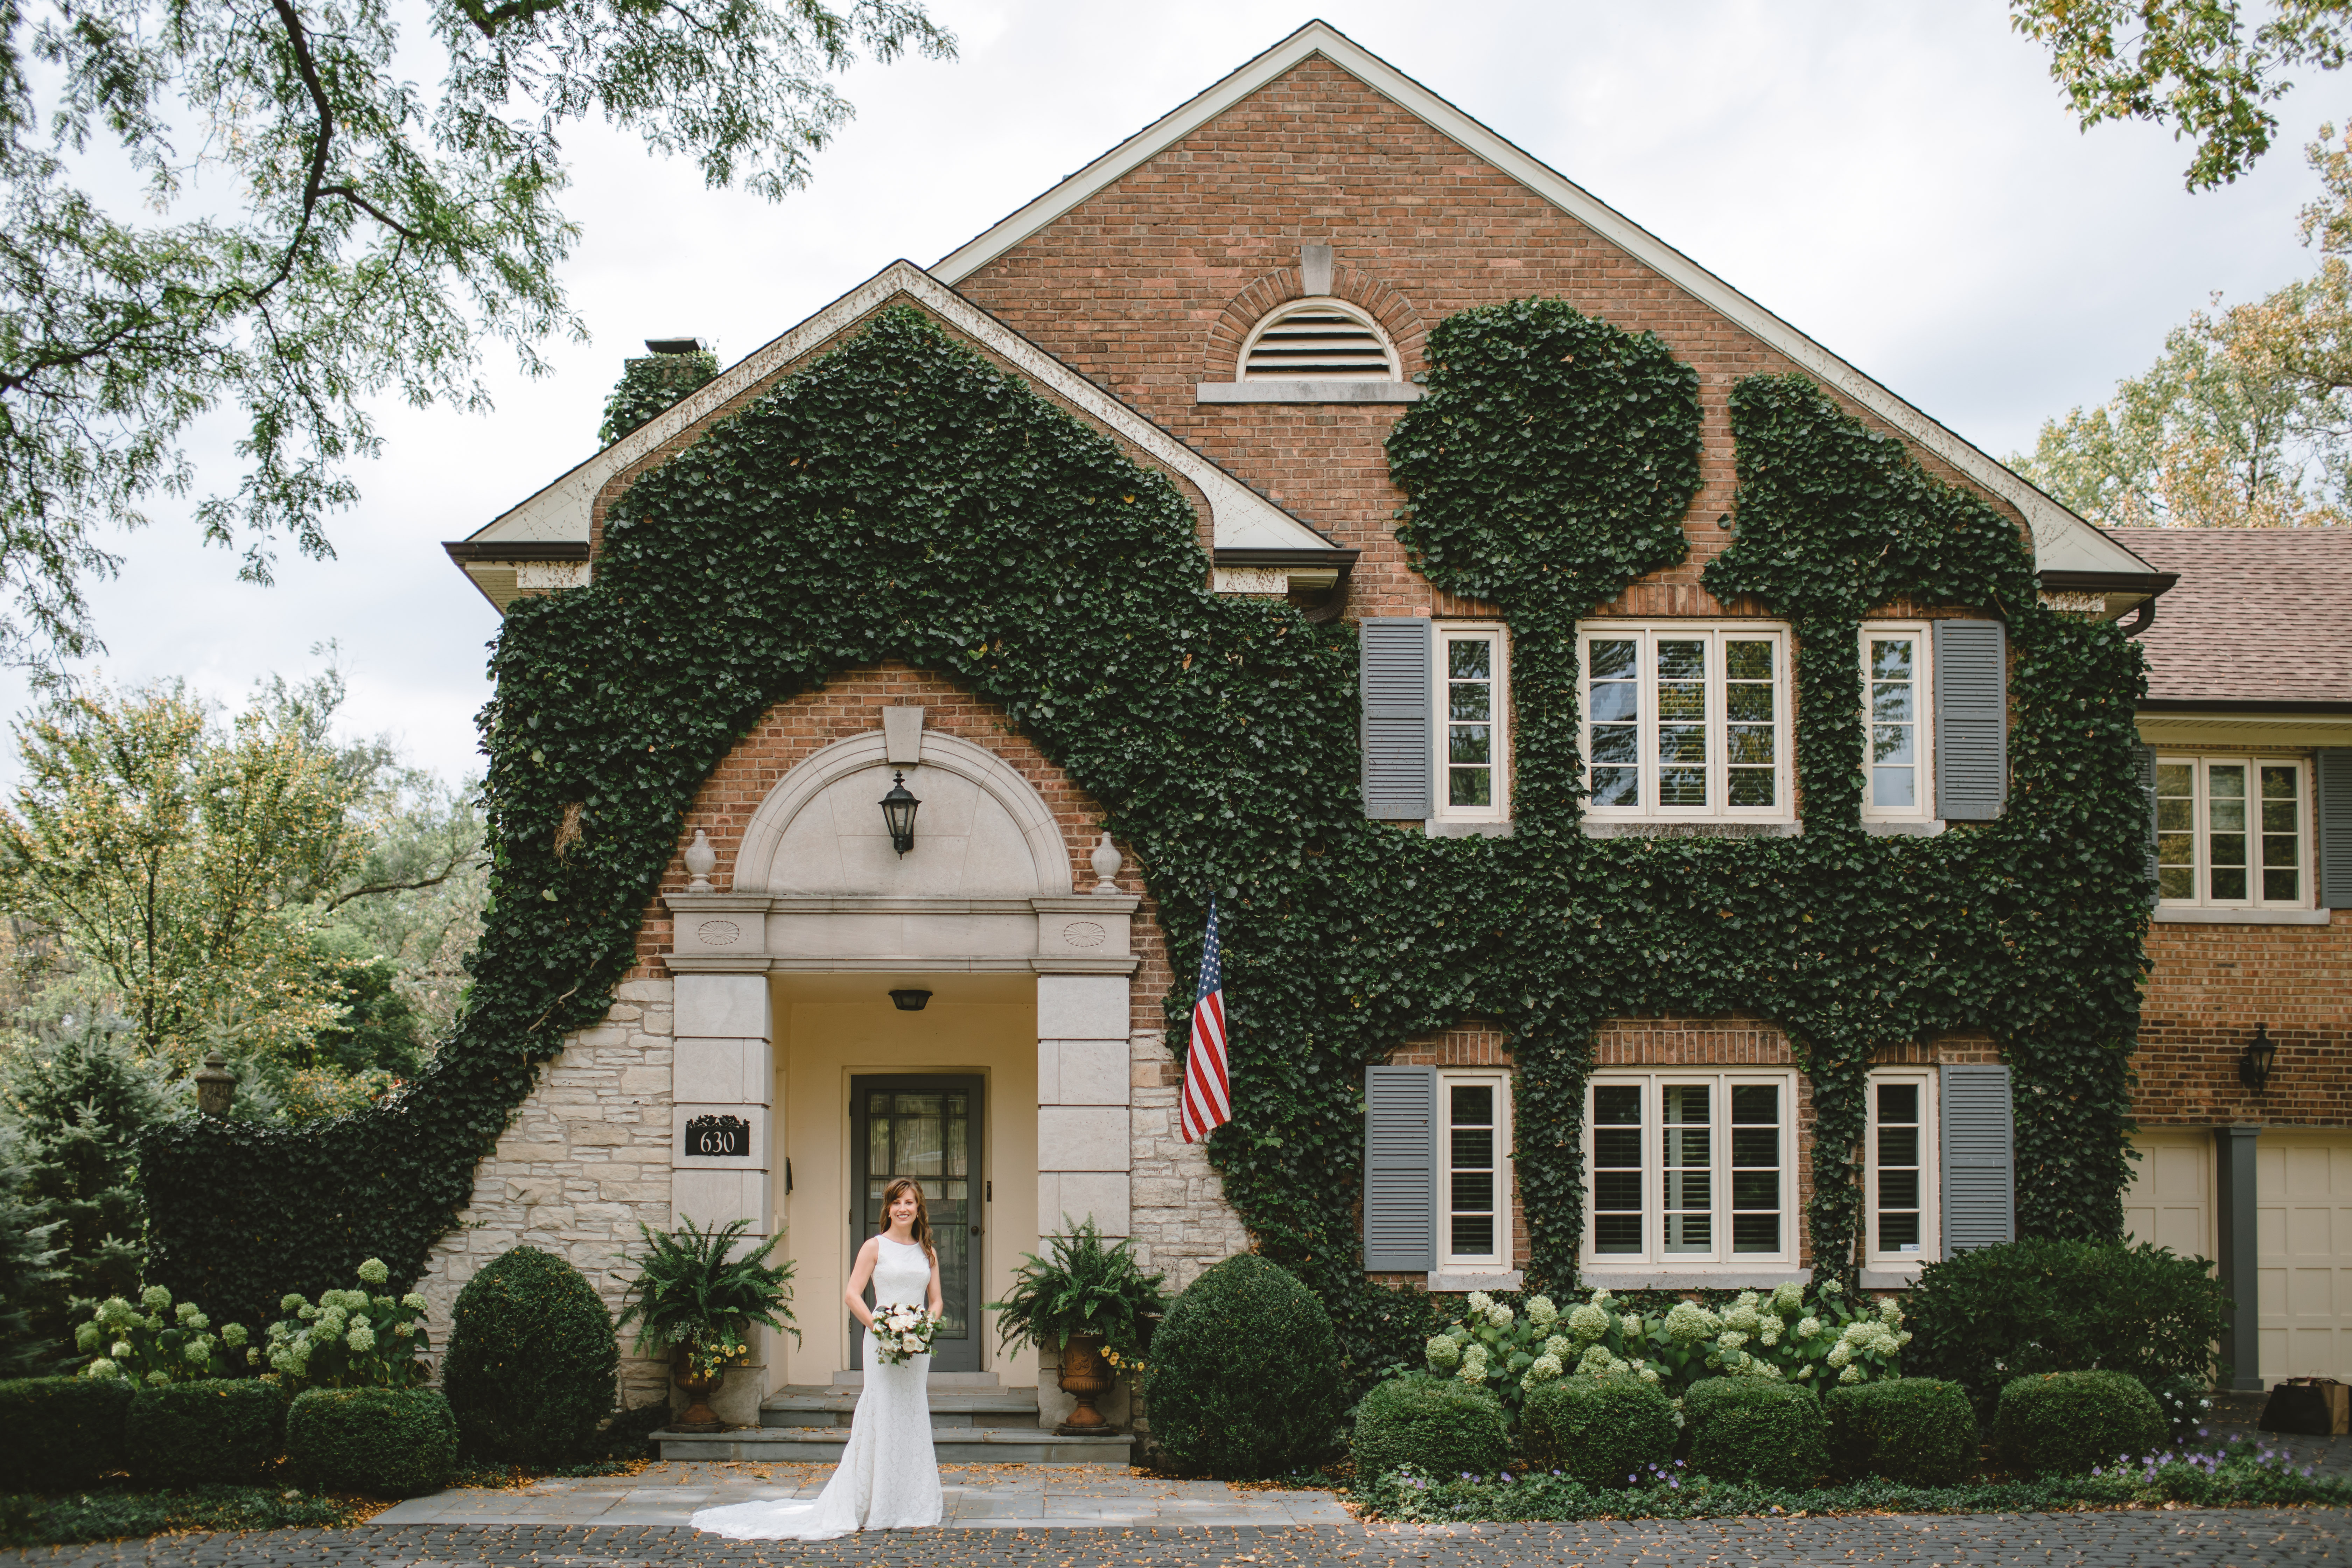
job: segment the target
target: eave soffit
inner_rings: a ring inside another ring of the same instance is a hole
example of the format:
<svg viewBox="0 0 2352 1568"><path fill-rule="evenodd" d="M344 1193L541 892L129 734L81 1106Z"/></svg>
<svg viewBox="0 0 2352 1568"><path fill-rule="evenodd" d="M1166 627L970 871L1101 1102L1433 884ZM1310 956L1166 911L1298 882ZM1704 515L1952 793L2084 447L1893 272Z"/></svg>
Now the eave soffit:
<svg viewBox="0 0 2352 1568"><path fill-rule="evenodd" d="M2040 569L2137 575L2155 568L2021 477L1722 279L1435 92L1320 20L1313 21L944 258L929 270L938 279L954 286L1258 90L1317 55L1459 143L1738 325L2018 510L2029 524Z"/></svg>

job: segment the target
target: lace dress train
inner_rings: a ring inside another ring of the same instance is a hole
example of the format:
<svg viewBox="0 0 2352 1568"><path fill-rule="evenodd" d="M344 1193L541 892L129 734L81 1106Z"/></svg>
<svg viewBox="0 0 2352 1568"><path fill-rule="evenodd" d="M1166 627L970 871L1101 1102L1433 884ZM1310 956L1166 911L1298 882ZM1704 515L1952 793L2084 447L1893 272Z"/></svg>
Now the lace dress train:
<svg viewBox="0 0 2352 1568"><path fill-rule="evenodd" d="M869 1330L864 1352L865 1379L842 1459L818 1500L761 1501L702 1510L690 1521L698 1530L738 1540L782 1539L824 1540L863 1530L909 1529L939 1525L943 1505L928 1405L927 1383L930 1356L923 1353L903 1365L884 1363ZM882 1237L873 1280L877 1303L922 1305L927 1298L931 1265L923 1247Z"/></svg>

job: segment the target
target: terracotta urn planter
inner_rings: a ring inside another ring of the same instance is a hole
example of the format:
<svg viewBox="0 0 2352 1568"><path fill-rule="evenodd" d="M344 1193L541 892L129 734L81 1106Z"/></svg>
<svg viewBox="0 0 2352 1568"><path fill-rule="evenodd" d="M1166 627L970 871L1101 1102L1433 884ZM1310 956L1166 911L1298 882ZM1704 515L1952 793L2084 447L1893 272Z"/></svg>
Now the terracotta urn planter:
<svg viewBox="0 0 2352 1568"><path fill-rule="evenodd" d="M1076 1397L1076 1405L1067 1420L1055 1428L1057 1432L1070 1436L1109 1432L1114 1428L1095 1408L1094 1401L1113 1388L1113 1372L1102 1353L1104 1340L1100 1335L1072 1334L1061 1352L1059 1387Z"/></svg>
<svg viewBox="0 0 2352 1568"><path fill-rule="evenodd" d="M709 1405L709 1398L719 1388L724 1376L723 1368L698 1372L688 1352L681 1347L673 1353L673 1378L677 1387L688 1396L688 1407L668 1424L671 1430L688 1432L719 1432L725 1426Z"/></svg>

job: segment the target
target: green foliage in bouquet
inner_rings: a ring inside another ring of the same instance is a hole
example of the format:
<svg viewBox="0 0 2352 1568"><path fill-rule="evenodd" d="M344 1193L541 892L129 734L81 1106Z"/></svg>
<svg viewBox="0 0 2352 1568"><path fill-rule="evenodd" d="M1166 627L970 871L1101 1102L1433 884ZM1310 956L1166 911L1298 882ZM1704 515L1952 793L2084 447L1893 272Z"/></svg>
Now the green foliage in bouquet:
<svg viewBox="0 0 2352 1568"><path fill-rule="evenodd" d="M289 1394L310 1388L408 1388L425 1382L430 1371L423 1358L430 1341L423 1321L428 1304L414 1292L396 1298L370 1290L386 1285L389 1270L380 1259L369 1258L356 1270L363 1289L323 1291L315 1305L290 1292L280 1300L279 1310L290 1315L268 1326L267 1345L248 1354L267 1364Z"/></svg>
<svg viewBox="0 0 2352 1568"><path fill-rule="evenodd" d="M231 1376L239 1353L247 1351L247 1333L241 1324L225 1324L215 1335L208 1318L192 1302L173 1303L171 1292L160 1285L142 1289L137 1307L118 1296L98 1305L91 1319L76 1329L76 1347L92 1358L80 1375L96 1378L123 1378L144 1386Z"/></svg>
<svg viewBox="0 0 2352 1568"><path fill-rule="evenodd" d="M759 1323L800 1337L791 1308L793 1261L772 1265L766 1260L782 1237L772 1235L740 1258L730 1256L751 1222L742 1218L706 1230L688 1217L673 1232L658 1233L638 1222L646 1251L636 1261L638 1273L625 1284L627 1304L617 1324L621 1330L638 1323L635 1349L656 1357L682 1348L698 1371L707 1373L743 1361L749 1356L751 1327Z"/></svg>
<svg viewBox="0 0 2352 1568"><path fill-rule="evenodd" d="M1353 1455L1358 1476L1367 1481L1405 1468L1433 1474L1483 1473L1503 1468L1512 1452L1503 1405L1489 1391L1454 1380L1409 1375L1380 1383L1359 1403L1355 1414Z"/></svg>
<svg viewBox="0 0 2352 1568"><path fill-rule="evenodd" d="M1106 1247L1092 1216L1051 1239L1051 1259L1024 1253L1004 1300L988 1304L998 1314L1001 1343L1010 1346L1024 1343L1060 1349L1073 1334L1100 1335L1108 1349L1126 1356L1139 1353L1149 1336L1150 1325L1165 1312L1164 1275L1144 1273L1126 1238Z"/></svg>
<svg viewBox="0 0 2352 1568"><path fill-rule="evenodd" d="M1522 1442L1530 1464L1540 1470L1556 1470L1588 1486L1614 1488L1633 1485L1670 1460L1682 1430L1674 1406L1658 1384L1622 1372L1599 1374L1577 1374L1538 1384L1528 1394L1522 1418Z"/></svg>

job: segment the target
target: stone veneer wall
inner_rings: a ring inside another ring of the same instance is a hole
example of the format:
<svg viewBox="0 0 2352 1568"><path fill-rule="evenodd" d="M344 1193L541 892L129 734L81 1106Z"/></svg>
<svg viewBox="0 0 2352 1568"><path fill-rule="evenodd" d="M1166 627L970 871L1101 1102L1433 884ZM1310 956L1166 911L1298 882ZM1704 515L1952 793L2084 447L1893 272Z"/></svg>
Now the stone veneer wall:
<svg viewBox="0 0 2352 1568"><path fill-rule="evenodd" d="M1217 1260L1249 1250L1248 1234L1223 1195L1221 1177L1210 1167L1202 1146L1183 1142L1177 1120L1181 1067L1170 1054L1163 1031L1137 1031L1130 1039L1132 1150L1130 1173L1130 1229L1135 1250L1146 1269L1165 1273L1171 1296Z"/></svg>
<svg viewBox="0 0 2352 1568"><path fill-rule="evenodd" d="M664 1230L671 1225L672 983L666 978L625 981L603 1025L568 1037L489 1156L476 1169L473 1201L433 1252L418 1289L427 1300L437 1376L439 1352L446 1350L456 1296L477 1269L515 1246L529 1245L564 1258L583 1273L618 1319L622 1307L620 1281L630 1272L618 1255L638 1247L638 1222ZM664 1364L634 1357L625 1338L620 1372L621 1402L631 1406L667 1397L668 1379Z"/></svg>

